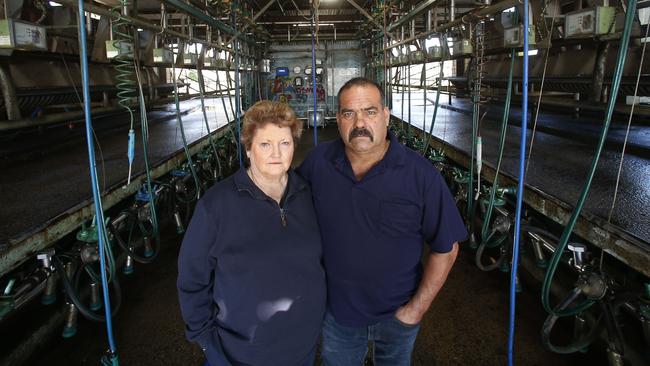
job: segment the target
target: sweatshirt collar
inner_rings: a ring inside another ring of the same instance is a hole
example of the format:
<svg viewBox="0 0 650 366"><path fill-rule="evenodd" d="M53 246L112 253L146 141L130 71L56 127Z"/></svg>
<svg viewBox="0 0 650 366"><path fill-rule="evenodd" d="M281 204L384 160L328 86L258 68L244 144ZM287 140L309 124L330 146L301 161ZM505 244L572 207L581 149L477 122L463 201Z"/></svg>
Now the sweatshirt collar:
<svg viewBox="0 0 650 366"><path fill-rule="evenodd" d="M255 184L247 173L247 169L242 167L234 175L234 183L238 191L246 191L250 193L253 198L263 200L269 199L269 197ZM293 169L288 170L288 180L287 184L288 190L285 195L286 198L306 188L307 184L301 177L297 175Z"/></svg>

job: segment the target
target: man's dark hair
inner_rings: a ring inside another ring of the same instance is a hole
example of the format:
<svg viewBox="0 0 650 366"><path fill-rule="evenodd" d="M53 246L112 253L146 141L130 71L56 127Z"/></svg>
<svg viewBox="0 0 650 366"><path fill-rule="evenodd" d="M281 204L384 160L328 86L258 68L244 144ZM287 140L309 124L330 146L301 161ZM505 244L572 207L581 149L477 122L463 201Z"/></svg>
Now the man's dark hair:
<svg viewBox="0 0 650 366"><path fill-rule="evenodd" d="M341 94L346 90L356 86L364 87L365 86L373 86L379 91L380 97L381 106L384 107L384 103L385 95L383 89L374 81L370 79L363 77L356 77L351 79L344 84L339 90L337 96L338 108L340 112L340 102Z"/></svg>

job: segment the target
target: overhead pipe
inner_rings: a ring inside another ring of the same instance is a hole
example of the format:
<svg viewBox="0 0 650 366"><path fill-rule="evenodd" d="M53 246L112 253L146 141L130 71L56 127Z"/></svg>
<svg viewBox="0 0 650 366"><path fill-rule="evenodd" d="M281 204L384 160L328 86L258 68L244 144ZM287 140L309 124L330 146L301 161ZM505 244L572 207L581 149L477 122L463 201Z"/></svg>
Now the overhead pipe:
<svg viewBox="0 0 650 366"><path fill-rule="evenodd" d="M462 15L459 19L450 21L450 22L439 26L430 31L426 31L388 46L384 49L386 50L404 45L412 42L418 39L426 38L430 35L437 33L442 33L452 28L457 27L463 24L472 22L493 14L515 6L520 4L520 0L505 0L498 3L472 11ZM385 50L381 50L378 52L382 52Z"/></svg>
<svg viewBox="0 0 650 366"><path fill-rule="evenodd" d="M183 1L179 0L162 0L163 2L187 13L196 19L200 20L211 26L231 35L236 36L240 39L252 45L256 44L254 40L246 36L240 34L236 30L211 16L206 14L202 11L196 7Z"/></svg>
<svg viewBox="0 0 650 366"><path fill-rule="evenodd" d="M422 2L412 9L411 11L401 18L387 27L387 31L391 32L406 23L413 19L419 15L423 12L429 10L431 6L435 4L441 0L427 0Z"/></svg>
<svg viewBox="0 0 650 366"><path fill-rule="evenodd" d="M229 52L235 52L219 43L210 43L205 40L196 38L191 38L184 34L170 29L162 27L156 24L150 23L141 19L135 18L128 16L121 16L122 19L139 28L150 30L157 33L162 33L188 41L192 43L200 43L206 46ZM108 9L89 3L84 3L84 8L88 11L102 16L106 16L113 20L121 18ZM78 7L76 0L61 0L56 2L69 7Z"/></svg>

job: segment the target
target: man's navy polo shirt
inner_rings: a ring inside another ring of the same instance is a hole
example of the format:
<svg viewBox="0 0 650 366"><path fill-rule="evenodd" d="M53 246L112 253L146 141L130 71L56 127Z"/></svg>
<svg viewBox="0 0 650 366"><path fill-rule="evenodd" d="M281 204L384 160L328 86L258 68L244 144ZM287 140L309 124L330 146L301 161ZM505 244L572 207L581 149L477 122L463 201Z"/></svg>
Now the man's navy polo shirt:
<svg viewBox="0 0 650 366"><path fill-rule="evenodd" d="M454 243L466 239L467 232L448 187L435 167L422 156L399 143L393 134L389 132L390 145L385 157L358 182L355 178L341 139L318 145L297 170L310 182L322 237L324 266L326 271L328 291L328 308L338 323L345 326L358 327L377 323L392 316L398 308L408 302L418 288L422 274L421 258L424 242L428 243L431 252L444 253L451 251Z"/></svg>

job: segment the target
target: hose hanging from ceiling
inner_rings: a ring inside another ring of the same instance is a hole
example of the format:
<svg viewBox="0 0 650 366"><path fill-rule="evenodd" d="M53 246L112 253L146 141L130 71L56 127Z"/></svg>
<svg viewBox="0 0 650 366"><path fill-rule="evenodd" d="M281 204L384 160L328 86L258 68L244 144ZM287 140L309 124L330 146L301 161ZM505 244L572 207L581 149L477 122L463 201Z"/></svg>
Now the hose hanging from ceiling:
<svg viewBox="0 0 650 366"><path fill-rule="evenodd" d="M131 26L123 16L127 15L129 7L133 4L128 0L121 0L111 7L111 12L116 19L112 23L111 30L114 38L112 42L112 47L118 51L114 58L115 64L114 68L116 72L116 83L118 104L129 113L130 123L130 128L128 134L128 142L127 153L129 168L128 167L127 185L130 183L135 152L135 145L134 114L131 105L135 96L135 81L134 79L135 69L133 61L134 55L133 46L134 42L134 38L130 30Z"/></svg>
<svg viewBox="0 0 650 366"><path fill-rule="evenodd" d="M550 304L550 291L554 276L562 255L563 254L581 211L584 206L606 139L619 90L624 67L627 56L631 31L636 11L637 0L628 0L625 18L624 28L621 36L615 71L609 95L606 113L601 134L588 175L582 190L581 194L573 212L561 236L546 273L542 288L542 303L545 309L549 314L559 316L571 316L581 312L593 305L594 301L589 299L584 300L580 303L571 308L560 310Z"/></svg>
<svg viewBox="0 0 650 366"><path fill-rule="evenodd" d="M85 24L84 0L78 0L79 22L78 27L80 51L80 62L82 73L82 78L84 106L84 111L91 182L98 234L98 249L100 264L101 280L102 284L107 335L109 346L108 354L102 358L102 364L116 366L119 364L113 332L111 314L111 308L106 267L106 262L105 247L109 245L107 240L105 223L95 164L94 148L92 136L92 125L90 109L89 74L88 70L87 39Z"/></svg>
<svg viewBox="0 0 650 366"><path fill-rule="evenodd" d="M172 78L174 94L174 99L176 110L176 119L180 130L183 143L184 150L193 179L195 183L196 193L195 199L199 198L201 194L200 182L194 166L193 160L189 149L186 137L182 119L180 112L180 106L178 92L178 85L176 77L176 60L172 64ZM181 43L179 40L178 42L179 46Z"/></svg>

